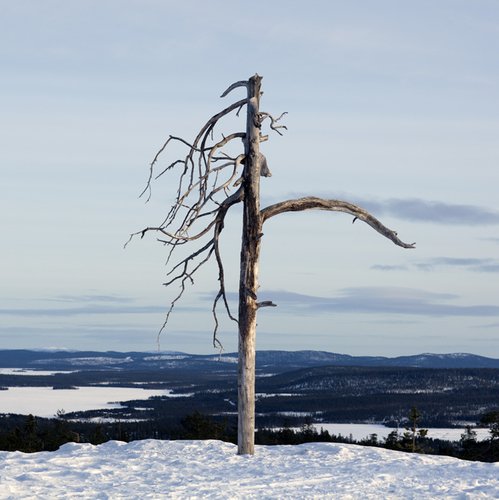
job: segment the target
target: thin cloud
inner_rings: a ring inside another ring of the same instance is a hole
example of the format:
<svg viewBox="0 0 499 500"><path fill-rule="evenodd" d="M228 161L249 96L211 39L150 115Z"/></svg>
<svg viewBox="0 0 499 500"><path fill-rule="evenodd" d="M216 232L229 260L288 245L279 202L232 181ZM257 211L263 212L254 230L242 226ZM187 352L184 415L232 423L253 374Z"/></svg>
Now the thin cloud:
<svg viewBox="0 0 499 500"><path fill-rule="evenodd" d="M499 322L493 322L495 323L491 323L480 325L478 325L477 328L492 329L499 329Z"/></svg>
<svg viewBox="0 0 499 500"><path fill-rule="evenodd" d="M438 257L414 264L419 270L428 271L433 271L439 268L446 267L454 267L473 272L492 273L499 272L499 260L488 258L460 258Z"/></svg>
<svg viewBox="0 0 499 500"><path fill-rule="evenodd" d="M391 271L408 270L408 266L396 265L383 265L377 264L379 265L375 265L371 266L371 269L376 270L387 271Z"/></svg>
<svg viewBox="0 0 499 500"><path fill-rule="evenodd" d="M430 222L436 224L459 225L492 225L499 224L499 213L495 211L485 208L471 205L451 204L441 202L416 199L403 200L399 199L393 199L385 201L381 206L382 211L391 215L405 220Z"/></svg>
<svg viewBox="0 0 499 500"><path fill-rule="evenodd" d="M329 297L314 296L284 291L262 291L258 296L263 300L271 300L283 309L292 309L294 314L348 313L363 314L399 314L420 316L443 317L461 316L474 317L490 317L499 316L499 305L482 304L469 306L452 304L452 300L459 299L459 295L444 293L434 293L421 290L406 288L378 287L344 288L337 296Z"/></svg>
<svg viewBox="0 0 499 500"><path fill-rule="evenodd" d="M451 267L458 268L463 271L486 273L495 273L499 272L499 260L490 258L466 258L444 257L436 257L429 259L413 263L410 265L389 265L377 264L370 267L370 269L389 272L394 271L407 271L414 268L420 271L428 272Z"/></svg>
<svg viewBox="0 0 499 500"><path fill-rule="evenodd" d="M168 307L164 305L132 305L128 304L118 305L111 301L109 304L88 304L71 307L43 307L21 308L0 308L0 316L31 317L68 317L79 316L102 315L144 314L156 314L158 313L166 315ZM189 313L206 310L204 308L196 306L177 306L174 311Z"/></svg>
<svg viewBox="0 0 499 500"><path fill-rule="evenodd" d="M60 302L80 303L85 302L115 303L130 303L134 301L134 299L130 297L126 297L114 295L89 294L75 295L68 295L61 295L51 298L45 300Z"/></svg>
<svg viewBox="0 0 499 500"><path fill-rule="evenodd" d="M42 317L40 316L61 317L66 317L82 315L96 315L127 314L148 314L152 313L165 312L165 306L113 306L89 305L88 306L51 308L0 308L0 316Z"/></svg>

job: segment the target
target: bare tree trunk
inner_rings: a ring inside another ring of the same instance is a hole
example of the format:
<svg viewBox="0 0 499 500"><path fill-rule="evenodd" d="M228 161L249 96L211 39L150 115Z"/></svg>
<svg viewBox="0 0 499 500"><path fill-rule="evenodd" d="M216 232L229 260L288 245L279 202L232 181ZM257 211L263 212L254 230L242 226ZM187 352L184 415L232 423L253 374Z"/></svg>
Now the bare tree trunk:
<svg viewBox="0 0 499 500"><path fill-rule="evenodd" d="M260 124L259 108L261 76L255 75L249 79L248 92L247 124L245 146L245 164L243 177L244 201L239 294L239 319L238 394L238 454L254 454L255 407L255 368L257 301L259 260L262 223L260 212L260 164L259 160Z"/></svg>

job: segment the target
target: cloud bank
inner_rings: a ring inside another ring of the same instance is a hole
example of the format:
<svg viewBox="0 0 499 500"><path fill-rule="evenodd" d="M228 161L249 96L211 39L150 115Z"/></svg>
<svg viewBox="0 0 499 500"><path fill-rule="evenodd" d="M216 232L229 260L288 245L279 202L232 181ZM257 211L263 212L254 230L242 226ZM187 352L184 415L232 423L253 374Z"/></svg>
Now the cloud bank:
<svg viewBox="0 0 499 500"><path fill-rule="evenodd" d="M398 199L391 199L380 202L366 200L360 203L373 213L393 216L405 220L417 222L427 222L435 224L454 225L495 225L499 224L499 213L490 209L473 205L455 204L450 204L442 202L419 199L410 199L406 200Z"/></svg>
<svg viewBox="0 0 499 500"><path fill-rule="evenodd" d="M308 295L285 291L262 291L259 295L260 300L271 300L282 308L293 309L293 314L312 314L343 313L366 314L395 314L437 317L499 317L499 305L490 304L460 305L451 302L460 299L458 295L443 293L435 293L417 289L393 287L359 287L342 289L338 295L330 297L324 297Z"/></svg>
<svg viewBox="0 0 499 500"><path fill-rule="evenodd" d="M499 260L491 258L472 258L438 257L422 260L409 265L388 265L378 264L371 266L371 269L383 271L407 271L413 268L422 271L435 271L442 268L456 268L462 271L485 273L495 273L499 272Z"/></svg>

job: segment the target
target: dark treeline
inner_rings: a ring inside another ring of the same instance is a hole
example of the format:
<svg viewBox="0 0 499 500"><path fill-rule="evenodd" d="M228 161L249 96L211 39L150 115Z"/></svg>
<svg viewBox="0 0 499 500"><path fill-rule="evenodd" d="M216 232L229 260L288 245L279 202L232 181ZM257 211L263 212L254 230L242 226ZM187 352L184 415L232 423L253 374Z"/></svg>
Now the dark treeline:
<svg viewBox="0 0 499 500"><path fill-rule="evenodd" d="M236 423L234 417L218 418L195 412L187 415L178 421L173 419L162 419L146 421L127 421L101 422L75 421L67 419L62 413L56 419L47 419L18 415L5 415L0 417L0 449L7 451L35 452L42 451L55 451L62 445L70 442L100 444L113 439L128 442L140 439L216 439L235 443L237 434ZM492 411L482 416L481 423L490 427L490 438L483 441L477 441L475 432L469 426L463 434L459 443L427 438L424 429L418 427L419 421L415 417L412 425L408 420L406 430L400 434L395 431L391 432L385 439L379 439L375 433L357 442L350 436L334 435L323 429L318 429L310 423L305 423L298 430L287 427L276 429L264 428L257 431L255 437L256 444L266 445L293 445L314 442L336 442L381 447L400 451L452 456L461 459L491 462L499 461L499 411Z"/></svg>

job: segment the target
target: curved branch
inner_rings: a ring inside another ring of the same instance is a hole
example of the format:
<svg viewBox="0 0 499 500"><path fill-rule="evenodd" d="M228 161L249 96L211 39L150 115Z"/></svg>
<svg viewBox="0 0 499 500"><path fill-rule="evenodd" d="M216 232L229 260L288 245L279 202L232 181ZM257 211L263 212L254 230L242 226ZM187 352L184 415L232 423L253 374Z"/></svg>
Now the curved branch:
<svg viewBox="0 0 499 500"><path fill-rule="evenodd" d="M211 165L211 163L216 152L221 148L231 141L238 138L243 139L244 139L246 135L245 132L240 132L236 133L233 133L227 136L224 136L222 140L212 146L208 155L208 164Z"/></svg>
<svg viewBox="0 0 499 500"><path fill-rule="evenodd" d="M210 118L205 124L198 134L193 143L192 153L197 148L199 142L203 137L207 138L209 134L213 129L217 122L224 116L228 114L232 111L239 108L248 102L247 97L232 104L226 108Z"/></svg>
<svg viewBox="0 0 499 500"><path fill-rule="evenodd" d="M305 197L301 198L283 201L267 207L261 210L262 224L268 219L282 213L310 210L314 209L319 210L344 212L354 216L353 223L357 219L361 220L373 228L379 233L392 241L397 245L404 248L415 248L415 243L408 244L399 239L396 232L389 229L367 211L353 204L339 200L330 200L314 197Z"/></svg>
<svg viewBox="0 0 499 500"><path fill-rule="evenodd" d="M216 226L214 232L214 242L213 246L219 271L219 290L213 304L213 309L212 309L215 321L215 326L213 334L213 344L219 343L216 336L218 325L218 321L216 313L216 306L220 298L222 298L227 313L230 319L238 323L237 319L232 314L229 307L226 295L225 284L225 279L223 261L219 249L219 238L224 226L225 216L228 210L231 206L240 202L243 200L244 194L242 187L240 187L233 195L225 199L218 211L216 219Z"/></svg>
<svg viewBox="0 0 499 500"><path fill-rule="evenodd" d="M248 88L249 84L248 80L242 80L232 84L222 93L220 97L222 98L228 95L231 91L235 89L235 88L242 87Z"/></svg>

